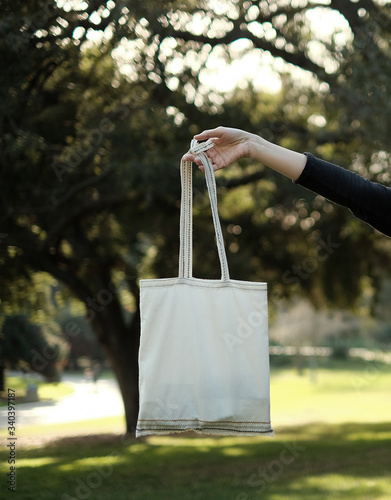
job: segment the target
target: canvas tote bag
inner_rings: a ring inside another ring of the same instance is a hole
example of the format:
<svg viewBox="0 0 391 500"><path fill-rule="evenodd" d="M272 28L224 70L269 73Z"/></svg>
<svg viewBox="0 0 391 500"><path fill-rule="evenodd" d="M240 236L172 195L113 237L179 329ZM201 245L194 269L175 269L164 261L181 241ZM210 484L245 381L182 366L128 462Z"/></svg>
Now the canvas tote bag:
<svg viewBox="0 0 391 500"><path fill-rule="evenodd" d="M223 238L217 208L216 185L213 168L204 151L213 146L212 142L199 143L193 139L190 151L200 157L205 168L206 181L211 205L221 271L221 280L200 279L192 276L192 162L181 162L181 193L179 276L173 278L140 280L141 336L139 358L139 374L140 405L136 433L136 437L154 434L168 434L192 429L205 434L242 435L273 435L270 419L268 324L267 305L267 284L230 279Z"/></svg>

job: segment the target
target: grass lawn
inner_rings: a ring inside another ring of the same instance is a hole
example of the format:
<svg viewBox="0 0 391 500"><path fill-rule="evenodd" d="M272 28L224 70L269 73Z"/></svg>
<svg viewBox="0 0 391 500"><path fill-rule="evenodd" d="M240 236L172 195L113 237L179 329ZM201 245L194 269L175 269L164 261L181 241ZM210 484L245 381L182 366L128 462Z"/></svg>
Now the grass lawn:
<svg viewBox="0 0 391 500"><path fill-rule="evenodd" d="M371 424L318 424L280 429L276 438L200 438L196 436L154 437L144 441L125 440L113 435L90 436L86 438L60 440L42 448L17 449L17 498L25 500L70 500L88 498L103 500L150 500L221 499L228 500L273 499L311 500L324 499L373 499L390 500L391 494L390 462L391 438L391 423L375 423ZM2 490L6 486L7 452L0 453Z"/></svg>
<svg viewBox="0 0 391 500"><path fill-rule="evenodd" d="M72 393L74 389L72 385L64 382L54 383L46 383L39 377L30 376L27 378L19 376L13 377L6 377L5 386L7 388L11 388L16 391L16 402L22 403L26 394L28 384L32 383L37 386L38 397L42 400L58 399ZM0 400L0 406L7 406L8 397L5 390L3 397Z"/></svg>
<svg viewBox="0 0 391 500"><path fill-rule="evenodd" d="M19 446L16 451L17 498L23 500L72 500L79 499L106 500L188 500L193 499L244 500L261 499L318 500L322 499L387 500L391 498L391 399L391 367L366 363L322 365L315 374L306 369L302 376L292 369L273 370L271 389L275 437L239 437L203 438L195 434L153 437L144 440L124 439L113 433L121 424L120 418L86 422L77 426L79 434L90 434L84 437L60 438L39 448ZM0 455L0 491L6 492L9 450L2 448ZM34 437L34 433L51 433L54 429L24 428L18 433ZM60 436L68 433L67 425L55 428Z"/></svg>
<svg viewBox="0 0 391 500"><path fill-rule="evenodd" d="M296 369L276 369L271 371L271 404L272 422L274 426L300 425L305 422L323 422L330 423L353 422L376 422L391 421L391 366L375 362L355 361L338 362L323 360L316 370L306 368L300 376Z"/></svg>

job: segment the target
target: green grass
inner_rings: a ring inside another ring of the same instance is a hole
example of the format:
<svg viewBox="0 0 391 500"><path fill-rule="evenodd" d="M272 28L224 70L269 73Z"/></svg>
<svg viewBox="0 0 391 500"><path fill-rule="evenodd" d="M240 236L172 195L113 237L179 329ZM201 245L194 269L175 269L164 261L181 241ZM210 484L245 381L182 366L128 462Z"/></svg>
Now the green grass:
<svg viewBox="0 0 391 500"><path fill-rule="evenodd" d="M41 400L55 400L71 394L74 390L72 385L64 382L54 383L47 383L36 377L31 377L27 378L19 376L14 377L6 377L5 384L6 389L0 401L0 406L7 406L7 389L10 388L16 391L17 404L23 402L28 385L32 383L37 386L38 396Z"/></svg>
<svg viewBox="0 0 391 500"><path fill-rule="evenodd" d="M124 440L117 436L107 436L62 440L42 448L17 450L17 498L24 500L72 500L76 498L89 498L103 500L152 500L219 499L230 500L273 499L311 500L324 499L372 499L385 500L391 498L390 458L391 438L391 426L388 422L367 424L318 424L280 429L276 438L201 438L196 436L154 437L144 441ZM7 451L0 453L1 463L1 480L4 486L7 469Z"/></svg>
<svg viewBox="0 0 391 500"><path fill-rule="evenodd" d="M294 425L306 422L325 422L329 423L352 422L383 422L391 413L390 389L391 385L391 366L378 363L360 361L350 362L325 362L315 370L305 369L301 375L294 369L274 369L271 373L271 404L272 418L274 425Z"/></svg>
<svg viewBox="0 0 391 500"><path fill-rule="evenodd" d="M100 434L123 434L125 430L124 425L124 417L118 416L83 421L58 424L49 424L44 427L41 425L34 425L16 429L16 434L19 440L19 446L25 447L32 443L50 441L56 438L63 438L73 436L87 436L91 434L97 435ZM8 433L7 429L0 429L0 441L5 443ZM18 407L15 411L18 412Z"/></svg>
<svg viewBox="0 0 391 500"><path fill-rule="evenodd" d="M308 368L300 376L295 369L273 369L271 379L272 417L276 437L215 438L192 435L161 436L141 440L121 439L122 419L105 419L45 428L34 427L19 429L19 436L33 439L36 434L61 437L38 449L31 440L30 447L17 446L17 498L23 500L72 500L84 498L95 500L200 500L255 500L259 499L284 500L389 500L391 496L390 458L391 454L391 367L358 362L353 363L327 363L317 370L316 379ZM0 492L5 485L9 453L4 447L0 454ZM89 436L69 438L70 433Z"/></svg>

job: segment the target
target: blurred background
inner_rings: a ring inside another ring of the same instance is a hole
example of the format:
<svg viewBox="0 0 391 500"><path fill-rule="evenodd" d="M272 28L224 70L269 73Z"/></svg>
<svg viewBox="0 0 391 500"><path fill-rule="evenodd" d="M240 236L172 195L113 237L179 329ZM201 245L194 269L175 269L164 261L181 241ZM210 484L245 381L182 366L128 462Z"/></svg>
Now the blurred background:
<svg viewBox="0 0 391 500"><path fill-rule="evenodd" d="M75 409L61 410L61 423L78 421L74 414L84 407L79 419L113 418L111 427L76 424L66 433L87 435L91 429L133 434L138 403L139 279L178 275L180 183L178 165L194 133L220 125L245 129L283 146L322 157L374 181L391 185L389 134L391 127L390 83L391 79L391 14L388 0L221 0L183 1L3 0L0 13L0 297L2 437L6 438L7 388L17 388L17 403L36 416L25 424L43 424L51 406L82 393ZM389 422L391 315L391 241L336 205L252 161L244 160L217 174L220 214L232 278L268 282L272 381L272 418L291 436L285 426L315 421L337 424ZM133 479L134 493L118 493L117 498L256 498L282 486L277 478L307 472L314 455L299 451L291 469L257 476L258 487L249 485L251 467L224 491L207 483L219 474L206 474L205 490L196 485L190 494L188 477L182 479L188 489L168 492L159 480ZM219 267L203 174L194 168L194 276L219 279ZM351 498L390 498L391 486L384 475L382 481L353 491ZM101 473L102 486L89 489L94 498L109 498L110 482ZM235 449L227 458L241 455L236 442L209 441L211 449ZM329 497L320 483L307 498L340 498L339 482ZM314 435L345 436L347 431L313 428ZM284 441L283 436L264 448L280 456ZM148 445L134 445L147 464L152 460ZM48 474L66 480L48 461ZM35 498L73 498L52 492ZM308 450L316 442L304 433ZM164 441L155 441L169 455ZM307 466L297 465L304 455Z"/></svg>

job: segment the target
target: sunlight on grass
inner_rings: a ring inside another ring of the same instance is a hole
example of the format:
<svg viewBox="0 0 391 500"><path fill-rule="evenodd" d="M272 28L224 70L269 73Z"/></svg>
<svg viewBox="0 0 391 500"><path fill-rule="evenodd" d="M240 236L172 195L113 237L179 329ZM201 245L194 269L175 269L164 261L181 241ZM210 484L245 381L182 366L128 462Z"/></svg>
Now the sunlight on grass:
<svg viewBox="0 0 391 500"><path fill-rule="evenodd" d="M43 500L80 498L80 495L98 500L112 500L114 491L116 500L197 500L256 500L260 498L267 500L389 500L391 496L390 460L391 438L391 410L390 402L391 369L382 367L369 375L356 364L350 371L349 365L335 364L329 369L321 366L315 373L305 369L301 375L295 369L279 369L272 371L271 381L272 421L276 437L254 436L206 436L193 432L163 436L152 436L142 439L124 438L124 417L107 418L67 424L44 426L20 428L18 438L18 498L25 500L36 498ZM6 448L0 452L0 470L3 475L8 471ZM36 446L34 437L43 435L54 442ZM6 430L1 435L6 443Z"/></svg>
<svg viewBox="0 0 391 500"><path fill-rule="evenodd" d="M227 456L245 456L246 454L246 449L235 446L237 447L227 447L222 450L222 453Z"/></svg>
<svg viewBox="0 0 391 500"><path fill-rule="evenodd" d="M208 436L204 437L196 433L187 433L187 435L179 434L174 434L170 436L152 436L147 438L148 443L152 445L165 446L188 446L198 448L204 446L212 447L230 445L235 438L213 438Z"/></svg>
<svg viewBox="0 0 391 500"><path fill-rule="evenodd" d="M59 466L59 470L71 470L75 468L81 471L86 470L92 468L107 467L108 465L111 467L118 464L126 462L126 456L123 454L120 455L118 452L112 452L107 455L98 457L97 456L84 458L79 459L72 462L72 464Z"/></svg>
<svg viewBox="0 0 391 500"><path fill-rule="evenodd" d="M117 435L110 438L105 435L93 439L61 440L46 447L21 449L18 464L18 498L25 500L36 498L44 500L60 499L66 494L68 499L85 497L101 500L112 500L114 491L116 500L186 500L255 500L259 498L267 500L367 500L385 500L391 498L391 482L389 474L389 452L391 444L391 424L385 423L363 423L314 424L282 428L275 438L253 437L201 437L196 434L152 437L144 440L122 439ZM6 450L0 453L0 470L2 474L7 471Z"/></svg>
<svg viewBox="0 0 391 500"><path fill-rule="evenodd" d="M65 382L60 382L55 384L46 384L44 383L38 386L38 395L41 400L54 399L58 399L69 395L73 393L74 389L72 385Z"/></svg>
<svg viewBox="0 0 391 500"><path fill-rule="evenodd" d="M45 437L55 436L88 435L98 433L112 433L121 434L125 432L124 423L124 418L120 416L115 417L109 417L69 423L45 425ZM29 438L42 435L42 425L35 425L33 426L27 426L20 429L19 436L21 439L25 438ZM8 434L6 429L2 429L0 432L0 438L4 439Z"/></svg>
<svg viewBox="0 0 391 500"><path fill-rule="evenodd" d="M275 437L256 436L248 437L246 436L242 437L238 436L213 438L207 437L203 438L193 437L198 435L189 433L185 436L178 434L167 436L153 436L146 438L144 446L157 446L166 448L168 451L170 447L187 447L201 450L201 448L226 450L235 447L235 449L244 449L248 446L266 446L280 441L287 442L294 442L323 440L325 429L327 429L327 439L332 440L338 437L343 436L344 441L375 440L391 440L391 425L386 423L382 424L376 423L365 425L358 425L359 423L341 423L330 425L322 423L315 423L298 426L291 426L281 427ZM137 451L137 447L142 446L141 444L135 444L132 452ZM376 433L373 432L373 425L376 425ZM384 417L391 419L391 414Z"/></svg>
<svg viewBox="0 0 391 500"><path fill-rule="evenodd" d="M147 438L147 442L151 445L166 446L187 446L197 448L206 446L210 448L223 448L229 446L252 443L259 441L260 442L272 440L274 438L267 436L265 440L265 436L254 436L250 437L246 436L216 437L209 437L207 436L203 437L199 434L190 432L185 434L174 434L170 436L151 436Z"/></svg>
<svg viewBox="0 0 391 500"><path fill-rule="evenodd" d="M306 496L308 496L308 492L313 492L313 495L322 495L326 498L339 499L344 499L348 498L357 499L369 499L374 498L379 499L389 499L391 496L391 484L390 479L379 477L374 477L370 478L345 474L324 474L320 476L310 477L305 477L291 483L292 499L302 499L303 491L307 492Z"/></svg>
<svg viewBox="0 0 391 500"><path fill-rule="evenodd" d="M391 424L388 430L379 431L375 434L369 430L366 430L364 427L356 432L351 432L346 436L346 440L350 440L354 441L361 440L366 440L370 439L374 441L378 440L380 441L386 439L391 439ZM389 415L390 421L391 419L391 415ZM391 459L391 453L390 456Z"/></svg>
<svg viewBox="0 0 391 500"><path fill-rule="evenodd" d="M54 457L41 457L39 458L19 459L18 457L17 462L18 469L19 468L32 468L44 466L56 463L58 458Z"/></svg>
<svg viewBox="0 0 391 500"><path fill-rule="evenodd" d="M73 385L65 382L49 383L44 382L41 378L33 376L20 376L16 377L6 377L6 381L5 385L15 390L17 398L25 398L27 388L29 384L33 384L37 386L38 394L40 400L44 400L51 399L55 400L64 397L73 393L74 391Z"/></svg>
<svg viewBox="0 0 391 500"><path fill-rule="evenodd" d="M364 365L362 370L353 371L341 369L331 370L319 367L316 371L304 370L301 375L295 370L291 369L271 374L271 407L272 423L274 427L299 424L305 422L329 422L333 423L344 422L381 422L391 414L391 401L389 397L389 387L391 387L391 367L387 366L381 367L376 372L371 371Z"/></svg>

